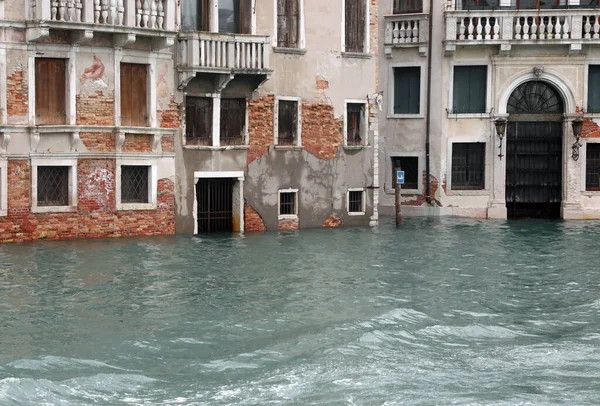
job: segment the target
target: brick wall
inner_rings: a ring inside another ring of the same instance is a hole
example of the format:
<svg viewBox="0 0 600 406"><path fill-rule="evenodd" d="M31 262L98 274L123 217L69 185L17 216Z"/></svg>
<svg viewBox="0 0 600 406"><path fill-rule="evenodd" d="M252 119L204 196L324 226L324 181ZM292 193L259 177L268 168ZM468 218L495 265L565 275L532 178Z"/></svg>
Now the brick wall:
<svg viewBox="0 0 600 406"><path fill-rule="evenodd" d="M249 139L250 146L247 159L248 164L268 153L268 146L274 143L273 123L274 117L274 95L267 96L262 96L256 100L249 101L248 112L248 117Z"/></svg>
<svg viewBox="0 0 600 406"><path fill-rule="evenodd" d="M116 141L114 133L90 132L88 133L80 133L80 138L89 152L115 152L116 148Z"/></svg>
<svg viewBox="0 0 600 406"><path fill-rule="evenodd" d="M174 152L174 136L170 134L163 134L161 137L161 144L162 152L165 153L170 152Z"/></svg>
<svg viewBox="0 0 600 406"><path fill-rule="evenodd" d="M289 219L282 219L278 220L278 231L295 231L299 229L299 219L297 218L293 218Z"/></svg>
<svg viewBox="0 0 600 406"><path fill-rule="evenodd" d="M245 231L266 231L266 227L264 222L260 214L247 204L244 204L244 225Z"/></svg>
<svg viewBox="0 0 600 406"><path fill-rule="evenodd" d="M122 152L152 152L152 141L153 137L151 135L141 134L126 134L124 143L122 147Z"/></svg>
<svg viewBox="0 0 600 406"><path fill-rule="evenodd" d="M584 119L583 127L582 132L582 138L599 138L600 136L600 126L595 122L592 120L588 119Z"/></svg>
<svg viewBox="0 0 600 406"><path fill-rule="evenodd" d="M94 95L87 96L79 94L76 97L76 104L77 116L76 125L87 125L110 126L114 125L114 97L112 92L105 96L102 91L97 90Z"/></svg>
<svg viewBox="0 0 600 406"><path fill-rule="evenodd" d="M167 109L161 110L157 112L160 122L160 128L181 128L181 119L179 109L179 105L175 101L173 96L171 99Z"/></svg>
<svg viewBox="0 0 600 406"><path fill-rule="evenodd" d="M27 116L28 108L28 87L23 70L17 70L7 77L7 111L8 117L15 116L24 117L22 116Z"/></svg>
<svg viewBox="0 0 600 406"><path fill-rule="evenodd" d="M78 164L78 205L76 213L30 213L30 169L28 160L8 160L8 215L0 218L0 242L16 242L46 239L109 237L144 235L174 234L174 191L173 182L169 179L159 179L158 184L158 206L156 210L124 211L115 211L115 163L114 159L79 159Z"/></svg>

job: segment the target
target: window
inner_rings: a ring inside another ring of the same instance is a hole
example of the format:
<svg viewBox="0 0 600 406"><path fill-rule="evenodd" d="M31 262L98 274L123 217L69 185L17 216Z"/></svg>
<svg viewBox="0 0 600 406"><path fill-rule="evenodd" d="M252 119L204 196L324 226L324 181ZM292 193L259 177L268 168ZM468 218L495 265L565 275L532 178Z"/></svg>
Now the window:
<svg viewBox="0 0 600 406"><path fill-rule="evenodd" d="M485 113L486 109L487 68L487 66L454 66L454 72L453 95L453 104L452 113L458 114L471 113Z"/></svg>
<svg viewBox="0 0 600 406"><path fill-rule="evenodd" d="M75 212L77 209L77 159L62 159L32 158L31 163L31 191L32 201L31 212Z"/></svg>
<svg viewBox="0 0 600 406"><path fill-rule="evenodd" d="M182 0L182 7L181 15L182 21L182 30L187 31L209 31L209 0Z"/></svg>
<svg viewBox="0 0 600 406"><path fill-rule="evenodd" d="M406 189L419 189L419 176L418 157L410 156L404 156L400 157L391 157L392 183L392 188L395 189L396 185L396 171L401 170L405 172L405 181L401 188Z"/></svg>
<svg viewBox="0 0 600 406"><path fill-rule="evenodd" d="M297 190L293 189L289 189L285 190L279 190L279 217L296 217L298 212L297 211Z"/></svg>
<svg viewBox="0 0 600 406"><path fill-rule="evenodd" d="M299 41L300 34L299 30L300 24L299 0L277 0L277 46L287 48L300 48Z"/></svg>
<svg viewBox="0 0 600 406"><path fill-rule="evenodd" d="M345 0L345 52L351 52L362 53L366 52L365 42L366 36L366 5L365 0Z"/></svg>
<svg viewBox="0 0 600 406"><path fill-rule="evenodd" d="M420 114L420 103L421 69L420 67L396 67L392 69L394 74L393 113L396 114Z"/></svg>
<svg viewBox="0 0 600 406"><path fill-rule="evenodd" d="M452 161L451 186L453 190L478 190L484 188L484 177L485 143L452 143Z"/></svg>
<svg viewBox="0 0 600 406"><path fill-rule="evenodd" d="M588 76L588 91L587 112L595 113L600 112L600 65L589 65Z"/></svg>
<svg viewBox="0 0 600 406"><path fill-rule="evenodd" d="M366 118L366 104L363 102L359 103L353 102L348 102L346 105L346 145L351 146L360 146L366 144L366 127L367 123Z"/></svg>
<svg viewBox="0 0 600 406"><path fill-rule="evenodd" d="M364 189L349 189L347 196L347 210L350 215L365 215L365 210Z"/></svg>
<svg viewBox="0 0 600 406"><path fill-rule="evenodd" d="M121 203L149 203L149 166L135 166L123 165L121 168Z"/></svg>
<svg viewBox="0 0 600 406"><path fill-rule="evenodd" d="M277 137L276 144L286 146L295 146L300 145L299 134L300 130L299 113L299 102L296 100L289 100L279 99L277 109Z"/></svg>
<svg viewBox="0 0 600 406"><path fill-rule="evenodd" d="M147 95L147 65L139 64L121 63L120 79L121 95L121 126L147 126L148 120Z"/></svg>
<svg viewBox="0 0 600 406"><path fill-rule="evenodd" d="M219 31L221 33L230 33L251 34L251 4L252 0L218 0L218 9Z"/></svg>
<svg viewBox="0 0 600 406"><path fill-rule="evenodd" d="M66 124L66 59L35 58L35 103L36 125L55 125Z"/></svg>
<svg viewBox="0 0 600 406"><path fill-rule="evenodd" d="M586 191L600 191L600 143L586 143Z"/></svg>
<svg viewBox="0 0 600 406"><path fill-rule="evenodd" d="M422 13L422 0L394 0L394 7L393 12L394 14L413 13Z"/></svg>
<svg viewBox="0 0 600 406"><path fill-rule="evenodd" d="M221 99L220 124L220 145L242 145L244 142L244 137L246 125L246 99L226 99Z"/></svg>
<svg viewBox="0 0 600 406"><path fill-rule="evenodd" d="M207 97L194 97L186 96L186 145L199 145L208 146L212 145L213 119L213 98Z"/></svg>

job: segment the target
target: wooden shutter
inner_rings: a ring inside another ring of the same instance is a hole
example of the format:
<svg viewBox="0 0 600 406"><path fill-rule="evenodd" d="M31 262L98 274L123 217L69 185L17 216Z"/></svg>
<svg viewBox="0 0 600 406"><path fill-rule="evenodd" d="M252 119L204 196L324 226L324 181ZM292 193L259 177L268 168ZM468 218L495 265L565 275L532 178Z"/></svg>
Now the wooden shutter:
<svg viewBox="0 0 600 406"><path fill-rule="evenodd" d="M148 126L147 97L147 65L137 64L127 64L123 63L121 66L121 73L120 77L121 83L121 126Z"/></svg>
<svg viewBox="0 0 600 406"><path fill-rule="evenodd" d="M220 140L222 145L239 145L243 144L243 139L246 117L246 99L221 99L220 126Z"/></svg>
<svg viewBox="0 0 600 406"><path fill-rule="evenodd" d="M298 42L299 34L299 11L298 0L278 0L277 3L278 22L277 29L277 37L278 47L295 48L299 46Z"/></svg>
<svg viewBox="0 0 600 406"><path fill-rule="evenodd" d="M61 59L37 58L35 61L35 98L36 124L55 125L66 124L66 61Z"/></svg>
<svg viewBox="0 0 600 406"><path fill-rule="evenodd" d="M420 67L402 67L398 68L394 68L394 114L420 114L420 82L421 76Z"/></svg>
<svg viewBox="0 0 600 406"><path fill-rule="evenodd" d="M294 145L297 140L298 110L298 105L296 101L290 101L280 100L278 110L278 145Z"/></svg>
<svg viewBox="0 0 600 406"><path fill-rule="evenodd" d="M589 65L588 80L588 101L587 112L592 113L596 112L600 112L600 65Z"/></svg>
<svg viewBox="0 0 600 406"><path fill-rule="evenodd" d="M186 144L191 145L212 145L213 113L213 99L205 97L192 97L186 96Z"/></svg>
<svg viewBox="0 0 600 406"><path fill-rule="evenodd" d="M366 5L365 0L345 0L345 52L364 52L366 13Z"/></svg>
<svg viewBox="0 0 600 406"><path fill-rule="evenodd" d="M454 66L454 73L453 96L453 104L452 113L484 113L486 105L487 71L487 66Z"/></svg>

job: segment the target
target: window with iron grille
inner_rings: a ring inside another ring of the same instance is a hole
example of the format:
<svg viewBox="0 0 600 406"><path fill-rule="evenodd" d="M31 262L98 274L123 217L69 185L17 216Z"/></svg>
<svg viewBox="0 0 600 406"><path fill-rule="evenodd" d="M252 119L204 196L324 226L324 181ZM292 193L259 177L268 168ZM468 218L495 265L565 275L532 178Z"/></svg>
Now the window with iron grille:
<svg viewBox="0 0 600 406"><path fill-rule="evenodd" d="M299 48L299 29L300 23L299 19L300 15L299 10L299 2L302 0L277 0L277 46L287 48Z"/></svg>
<svg viewBox="0 0 600 406"><path fill-rule="evenodd" d="M452 143L452 160L451 185L453 190L479 190L484 188L485 158L485 143Z"/></svg>
<svg viewBox="0 0 600 406"><path fill-rule="evenodd" d="M278 126L277 145L296 145L298 141L298 102L289 100L278 100Z"/></svg>
<svg viewBox="0 0 600 406"><path fill-rule="evenodd" d="M412 156L404 156L400 157L391 157L392 175L391 177L392 181L392 188L395 189L396 185L396 171L400 170L404 171L405 175L404 177L405 181L402 185L402 189L418 189L419 181L419 176L418 157Z"/></svg>
<svg viewBox="0 0 600 406"><path fill-rule="evenodd" d="M70 167L66 166L37 166L37 206L69 206L69 173Z"/></svg>
<svg viewBox="0 0 600 406"><path fill-rule="evenodd" d="M280 191L279 196L279 216L290 215L297 215L296 200L297 192L293 191L289 192L284 192Z"/></svg>
<svg viewBox="0 0 600 406"><path fill-rule="evenodd" d="M393 12L394 14L415 13L422 13L422 0L394 0L394 5Z"/></svg>
<svg viewBox="0 0 600 406"><path fill-rule="evenodd" d="M363 200L364 190L349 190L348 193L348 213L364 213L363 204Z"/></svg>
<svg viewBox="0 0 600 406"><path fill-rule="evenodd" d="M365 48L366 20L366 5L365 0L345 0L345 51L360 53L366 52Z"/></svg>
<svg viewBox="0 0 600 406"><path fill-rule="evenodd" d="M244 136L246 121L246 99L230 98L232 99L225 98L221 99L220 124L220 145L242 145L244 142Z"/></svg>
<svg viewBox="0 0 600 406"><path fill-rule="evenodd" d="M487 66L482 65L480 66L454 66L453 101L452 113L458 114L471 113L485 113L486 109L487 70Z"/></svg>
<svg viewBox="0 0 600 406"><path fill-rule="evenodd" d="M203 97L196 97L186 96L186 145L194 145L211 146L212 144L213 116L213 98Z"/></svg>
<svg viewBox="0 0 600 406"><path fill-rule="evenodd" d="M127 165L121 165L121 203L149 203L149 166Z"/></svg>
<svg viewBox="0 0 600 406"><path fill-rule="evenodd" d="M364 103L347 103L346 106L347 121L346 126L347 145L352 146L359 146L363 144L364 135L365 105Z"/></svg>
<svg viewBox="0 0 600 406"><path fill-rule="evenodd" d="M393 70L394 78L393 111L394 114L420 114L420 95L421 67L395 67Z"/></svg>
<svg viewBox="0 0 600 406"><path fill-rule="evenodd" d="M586 143L586 191L600 191L600 143Z"/></svg>

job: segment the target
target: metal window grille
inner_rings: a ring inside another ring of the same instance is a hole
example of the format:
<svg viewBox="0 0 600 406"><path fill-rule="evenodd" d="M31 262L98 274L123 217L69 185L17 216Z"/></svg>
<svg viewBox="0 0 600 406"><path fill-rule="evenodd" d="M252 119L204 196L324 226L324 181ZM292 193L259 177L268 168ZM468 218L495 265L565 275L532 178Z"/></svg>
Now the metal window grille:
<svg viewBox="0 0 600 406"><path fill-rule="evenodd" d="M418 167L418 157L411 157L407 156L405 157L392 157L392 188L396 188L396 172L398 169L405 172L405 182L402 186L403 189L418 189L419 174Z"/></svg>
<svg viewBox="0 0 600 406"><path fill-rule="evenodd" d="M363 121L365 110L365 105L361 103L348 103L346 107L347 113L347 145L354 146L358 146L362 144L363 128Z"/></svg>
<svg viewBox="0 0 600 406"><path fill-rule="evenodd" d="M348 208L350 213L356 213L363 212L363 191L349 191L348 196L349 203Z"/></svg>
<svg viewBox="0 0 600 406"><path fill-rule="evenodd" d="M131 166L123 165L121 168L121 203L149 203L149 196L148 192L149 188L149 166Z"/></svg>
<svg viewBox="0 0 600 406"><path fill-rule="evenodd" d="M246 119L246 99L221 99L221 107L220 118L221 122L220 127L220 139L221 145L241 145L243 144Z"/></svg>
<svg viewBox="0 0 600 406"><path fill-rule="evenodd" d="M587 143L586 150L586 190L591 191L600 191L600 144L596 143Z"/></svg>
<svg viewBox="0 0 600 406"><path fill-rule="evenodd" d="M278 110L278 145L295 145L297 138L298 114L298 101L292 101L280 100Z"/></svg>
<svg viewBox="0 0 600 406"><path fill-rule="evenodd" d="M280 200L279 215L296 215L296 192L280 192Z"/></svg>
<svg viewBox="0 0 600 406"><path fill-rule="evenodd" d="M37 166L37 202L38 206L67 206L69 201L69 166Z"/></svg>
<svg viewBox="0 0 600 406"><path fill-rule="evenodd" d="M463 190L476 190L484 188L484 167L485 143L454 143L452 154L452 189Z"/></svg>
<svg viewBox="0 0 600 406"><path fill-rule="evenodd" d="M394 7L393 12L394 14L413 13L422 13L422 0L394 0Z"/></svg>

